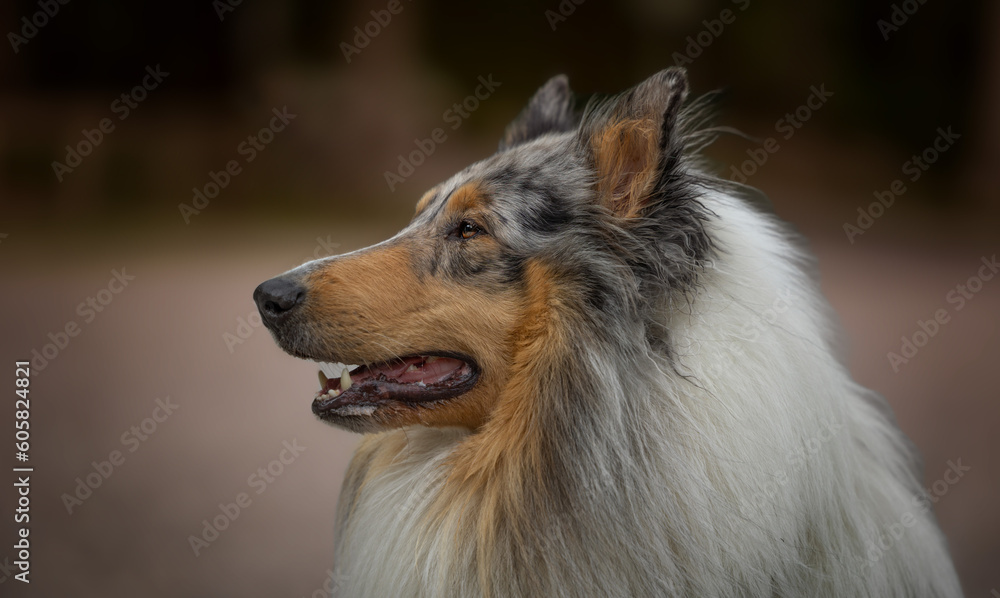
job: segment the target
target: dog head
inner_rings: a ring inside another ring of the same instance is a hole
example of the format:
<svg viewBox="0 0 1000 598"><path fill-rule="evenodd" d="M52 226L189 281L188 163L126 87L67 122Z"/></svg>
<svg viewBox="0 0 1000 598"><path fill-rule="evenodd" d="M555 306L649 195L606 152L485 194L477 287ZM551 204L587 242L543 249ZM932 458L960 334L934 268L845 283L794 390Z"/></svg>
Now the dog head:
<svg viewBox="0 0 1000 598"><path fill-rule="evenodd" d="M491 416L502 394L524 371L514 367L529 345L540 351L572 350L573 337L552 332L569 326L596 335L607 333L610 321L631 327L639 342L657 342L646 313L664 290L684 286L709 246L683 158L683 140L677 124L688 86L682 69L666 69L619 96L588 105L582 114L575 112L567 79L559 75L543 85L507 130L496 154L472 165L426 192L419 200L411 223L391 239L355 252L310 262L260 285L253 295L266 325L282 349L300 358L360 365L352 371L328 378L322 372L313 410L322 420L363 433L410 425L481 427Z"/></svg>

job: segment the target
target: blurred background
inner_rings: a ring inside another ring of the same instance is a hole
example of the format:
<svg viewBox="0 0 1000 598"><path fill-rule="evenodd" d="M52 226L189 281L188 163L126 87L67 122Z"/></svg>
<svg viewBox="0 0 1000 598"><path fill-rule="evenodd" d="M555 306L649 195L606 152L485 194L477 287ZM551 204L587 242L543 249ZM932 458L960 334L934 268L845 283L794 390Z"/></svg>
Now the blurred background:
<svg viewBox="0 0 1000 598"><path fill-rule="evenodd" d="M11 467L30 465L30 585L17 581L14 472L3 472L0 581L2 596L331 596L332 515L341 478L358 437L323 425L310 412L316 369L279 351L257 317L250 293L258 283L303 261L370 245L402 228L424 190L495 149L503 129L547 77L565 72L578 94L621 91L667 65L687 66L695 93L722 90L717 122L747 134L722 138L707 151L721 174L759 188L817 256L822 285L844 327L844 355L857 380L887 396L902 427L924 455L925 478L968 596L995 596L1000 585L1000 450L997 446L1000 284L988 266L1000 247L1000 4L988 2L842 0L838 2L593 0L489 3L415 1L164 2L17 0L0 6L0 27L10 47L0 49L0 281L0 388L9 387L7 406L0 410L0 436L14 436L15 360L32 362L29 460L1 457ZM940 481L957 461L969 468L955 484ZM438 127L445 139L426 144Z"/></svg>

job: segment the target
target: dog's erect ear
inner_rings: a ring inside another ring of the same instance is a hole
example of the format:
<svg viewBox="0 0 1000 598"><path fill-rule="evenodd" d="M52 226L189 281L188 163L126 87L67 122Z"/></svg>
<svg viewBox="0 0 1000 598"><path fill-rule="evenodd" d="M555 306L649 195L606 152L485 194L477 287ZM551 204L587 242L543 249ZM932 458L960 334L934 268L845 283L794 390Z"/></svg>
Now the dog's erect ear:
<svg viewBox="0 0 1000 598"><path fill-rule="evenodd" d="M544 84L534 95L527 106L508 126L500 143L500 151L531 140L550 132L566 132L574 130L577 122L573 110L572 94L566 75L557 75Z"/></svg>
<svg viewBox="0 0 1000 598"><path fill-rule="evenodd" d="M578 133L581 143L590 153L597 176L596 184L599 201L619 217L629 218L643 215L666 177L674 173L679 162L682 145L675 137L678 114L687 94L687 82L685 70L678 68L668 68L652 76L622 95L588 110L584 116Z"/></svg>

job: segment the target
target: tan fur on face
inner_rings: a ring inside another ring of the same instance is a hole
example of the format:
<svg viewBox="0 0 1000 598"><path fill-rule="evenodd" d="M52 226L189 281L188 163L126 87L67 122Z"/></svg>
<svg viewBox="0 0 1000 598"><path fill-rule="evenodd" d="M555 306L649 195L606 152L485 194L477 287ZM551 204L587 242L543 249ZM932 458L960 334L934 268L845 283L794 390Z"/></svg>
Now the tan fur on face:
<svg viewBox="0 0 1000 598"><path fill-rule="evenodd" d="M486 206L487 198L484 186L479 181L474 181L461 186L455 190L448 199L446 210L456 214L461 214L470 212Z"/></svg>
<svg viewBox="0 0 1000 598"><path fill-rule="evenodd" d="M550 270L538 263L530 263L526 269L525 295L516 311L517 324L512 329L507 347L512 356L500 389L493 395L497 401L478 433L467 437L448 461L448 480L431 510L426 513L428 529L458 529L463 518L471 517L480 539L477 550L482 576L487 575L499 524L528 523L529 515L523 508L525 504L520 493L527 479L542 483L540 434L534 414L540 406L536 402L543 396L544 372L558 366L555 362L566 349L565 339L559 330L557 293ZM391 466L406 447L406 435L400 431L366 436L359 447L345 482L346 491L338 510L340 519L349 518L356 498L370 480L376 479ZM483 578L483 588L490 587Z"/></svg>
<svg viewBox="0 0 1000 598"><path fill-rule="evenodd" d="M426 207L429 203L431 199L435 196L438 190L438 187L434 187L426 192L419 200L416 205L415 211L415 215L420 214Z"/></svg>
<svg viewBox="0 0 1000 598"><path fill-rule="evenodd" d="M509 375L490 418L478 433L458 447L449 462L451 469L444 491L428 516L446 521L442 527L458 529L461 518L470 517L477 530L477 555L481 587L488 593L491 564L499 526L514 530L529 520L522 493L527 481L542 484L543 469L537 413L548 375L566 349L566 340L560 332L556 283L550 269L536 261L526 266L525 285L526 292L516 327L510 335L511 361Z"/></svg>
<svg viewBox="0 0 1000 598"><path fill-rule="evenodd" d="M307 299L304 311L330 360L348 363L376 363L411 354L450 352L470 356L481 368L481 377L475 388L461 397L427 406L391 402L381 407L370 417L385 428L411 425L480 427L489 415L509 368L508 338L514 326L519 302L516 289L488 292L476 287L429 275L417 276L413 244L422 240L402 238L393 244L379 246L329 262L306 277ZM475 242L493 243L488 237Z"/></svg>

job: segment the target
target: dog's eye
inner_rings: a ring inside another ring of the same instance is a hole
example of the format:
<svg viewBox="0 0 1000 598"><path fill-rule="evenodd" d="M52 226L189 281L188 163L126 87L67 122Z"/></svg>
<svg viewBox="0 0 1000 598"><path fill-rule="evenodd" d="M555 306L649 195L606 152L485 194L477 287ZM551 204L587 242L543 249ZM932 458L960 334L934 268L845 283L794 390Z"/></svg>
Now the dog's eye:
<svg viewBox="0 0 1000 598"><path fill-rule="evenodd" d="M462 239L470 239L478 234L483 230L473 222L466 220L460 223L457 230Z"/></svg>

